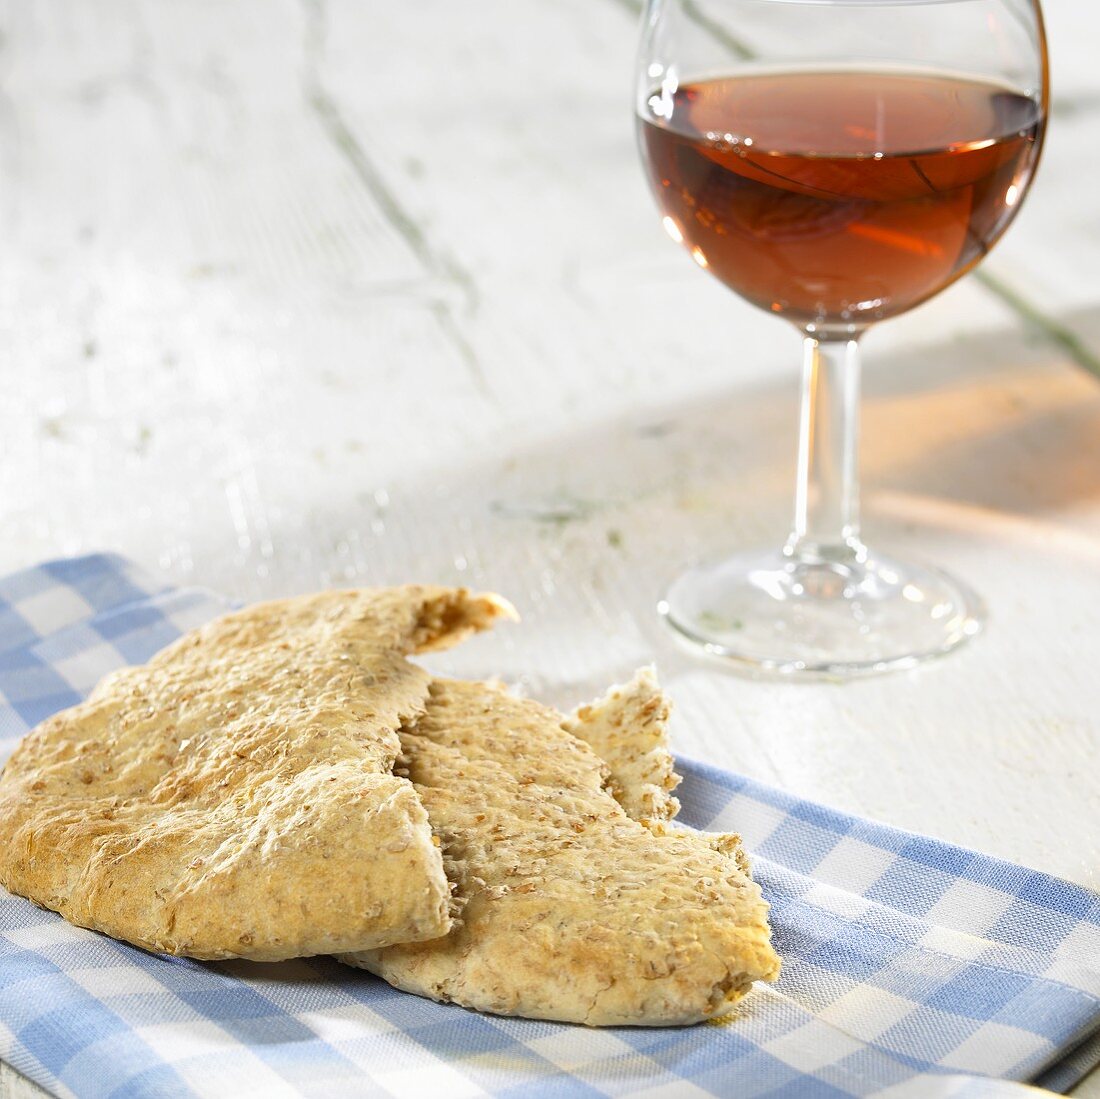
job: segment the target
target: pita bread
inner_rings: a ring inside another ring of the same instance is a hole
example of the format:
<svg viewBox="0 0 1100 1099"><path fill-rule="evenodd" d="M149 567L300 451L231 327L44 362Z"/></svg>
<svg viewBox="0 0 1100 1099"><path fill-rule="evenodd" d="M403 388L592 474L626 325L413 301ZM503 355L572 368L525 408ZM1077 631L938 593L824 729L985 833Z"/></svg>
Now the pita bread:
<svg viewBox="0 0 1100 1099"><path fill-rule="evenodd" d="M435 680L426 713L401 731L401 760L428 811L448 859L462 913L451 933L440 939L356 953L341 960L367 968L400 989L494 1013L602 1025L677 1025L719 1016L758 979L772 979L778 971L760 891L739 865L727 837L707 837L654 825L654 831L630 818L605 788L609 770L588 745L562 729L560 714L494 685Z"/></svg>
<svg viewBox="0 0 1100 1099"><path fill-rule="evenodd" d="M405 654L444 647L514 611L498 598L442 588L406 587L329 593L259 605L228 616L182 638L145 665L117 672L102 682L85 703L46 720L23 741L0 778L0 883L73 921L152 950L208 959L237 957L264 960L359 949L439 936L449 930L451 891L427 816L410 782L390 773L400 745L395 730L423 713L430 680L426 672L404 660Z"/></svg>
<svg viewBox="0 0 1100 1099"><path fill-rule="evenodd" d="M675 764L669 747L667 726L671 711L669 700L661 691L653 667L640 668L627 684L613 687L600 700L580 707L562 723L565 729L590 745L596 754L607 763L611 773L608 788L629 816L638 821L668 821L675 817L681 807L672 793L681 780L674 770Z"/></svg>

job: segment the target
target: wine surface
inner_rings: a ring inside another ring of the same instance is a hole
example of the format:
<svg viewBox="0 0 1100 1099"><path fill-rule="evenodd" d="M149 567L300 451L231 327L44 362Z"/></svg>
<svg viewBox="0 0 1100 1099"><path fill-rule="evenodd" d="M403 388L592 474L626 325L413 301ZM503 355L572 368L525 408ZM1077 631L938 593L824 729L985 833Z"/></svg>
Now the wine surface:
<svg viewBox="0 0 1100 1099"><path fill-rule="evenodd" d="M1010 221L1024 193L1041 144L1043 117L1038 103L997 84L939 75L854 71L797 71L713 79L684 85L671 94L655 92L639 125L642 154L669 233L689 249L697 262L751 302L801 324L861 324L902 312L937 292L980 260Z"/></svg>

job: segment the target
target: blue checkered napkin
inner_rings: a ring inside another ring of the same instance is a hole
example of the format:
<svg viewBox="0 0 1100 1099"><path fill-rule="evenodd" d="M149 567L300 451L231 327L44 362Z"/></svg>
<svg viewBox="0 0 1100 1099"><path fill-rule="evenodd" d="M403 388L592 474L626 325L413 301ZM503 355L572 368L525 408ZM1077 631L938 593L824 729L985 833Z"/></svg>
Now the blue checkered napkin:
<svg viewBox="0 0 1100 1099"><path fill-rule="evenodd" d="M154 956L79 928L16 897L0 897L0 1056L57 1094L84 1097L229 1096L571 1096L777 1096L992 1096L1025 1091L1010 1079L1068 1088L1100 1060L1100 898L1073 885L971 852L841 814L729 773L690 763L681 792L686 823L741 831L755 857L755 872L768 898L784 969L778 985L754 989L729 1021L689 1028L599 1030L483 1016L394 991L380 981L324 958L281 964L206 964ZM200 590L167 590L118 557L97 556L43 565L0 581L0 752L7 753L30 726L83 696L103 673L123 663L144 660L180 632L225 610L225 602Z"/></svg>

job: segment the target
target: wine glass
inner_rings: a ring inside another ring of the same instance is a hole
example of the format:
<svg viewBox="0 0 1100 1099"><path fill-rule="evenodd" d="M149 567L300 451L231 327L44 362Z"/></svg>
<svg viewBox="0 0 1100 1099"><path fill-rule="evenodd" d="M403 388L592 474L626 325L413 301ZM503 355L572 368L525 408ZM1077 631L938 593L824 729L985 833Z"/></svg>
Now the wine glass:
<svg viewBox="0 0 1100 1099"><path fill-rule="evenodd" d="M1047 53L1038 0L648 0L637 69L637 127L640 152L668 234L687 249L698 265L750 302L795 325L804 335L803 386L793 530L783 548L770 552L746 552L693 569L677 578L658 608L678 633L708 653L769 672L845 677L906 667L952 650L981 630L982 604L967 586L934 568L889 557L867 547L860 538L857 469L859 340L871 324L908 310L951 284L981 261L1018 211L1040 155L1048 103Z"/></svg>

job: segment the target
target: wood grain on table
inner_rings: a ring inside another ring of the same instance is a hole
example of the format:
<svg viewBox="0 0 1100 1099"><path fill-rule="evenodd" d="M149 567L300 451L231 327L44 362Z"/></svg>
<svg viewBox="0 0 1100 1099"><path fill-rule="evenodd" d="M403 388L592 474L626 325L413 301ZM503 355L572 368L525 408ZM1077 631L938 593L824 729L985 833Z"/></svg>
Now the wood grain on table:
<svg viewBox="0 0 1100 1099"><path fill-rule="evenodd" d="M635 156L630 107L636 12L620 0L485 0L481 4L168 0L0 0L0 434L0 571L97 548L119 550L176 583L201 583L246 600L335 585L426 579L498 588L519 605L525 621L435 662L459 674L496 672L559 704L573 703L652 660L677 704L676 747L810 797L1098 887L1100 876L1099 784L1100 420L1100 371L1100 69L1094 58L1100 8L1049 0L1056 105L1044 163L1024 211L981 274L868 337L863 459L867 538L946 565L978 586L990 606L989 632L967 651L919 672L839 686L745 681L694 663L674 650L652 613L663 584L688 558L784 537L793 482L799 349L796 334L728 294L664 238ZM0 1096L39 1094L3 1068ZM1100 1096L1096 1075L1077 1094Z"/></svg>

